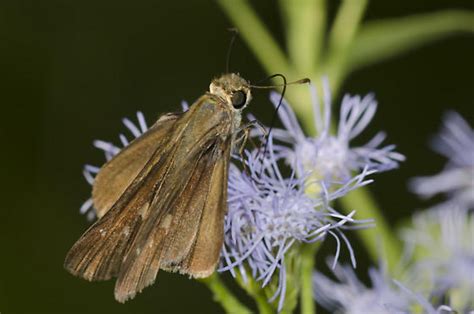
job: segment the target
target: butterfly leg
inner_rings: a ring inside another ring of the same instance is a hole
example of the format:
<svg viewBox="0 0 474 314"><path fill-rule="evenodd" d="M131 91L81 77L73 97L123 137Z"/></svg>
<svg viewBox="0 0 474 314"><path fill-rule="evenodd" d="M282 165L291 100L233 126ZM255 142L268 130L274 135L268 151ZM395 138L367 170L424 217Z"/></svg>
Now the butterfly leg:
<svg viewBox="0 0 474 314"><path fill-rule="evenodd" d="M266 136L267 132L265 128L261 122L257 120L252 120L243 125L238 131L239 135L235 142L238 143L239 151L239 155L241 158L243 167L245 172L250 175L246 164L244 160L243 152L245 147L248 140L255 148L259 148L260 146L257 145L250 135L251 130L256 127L258 127L263 135Z"/></svg>
<svg viewBox="0 0 474 314"><path fill-rule="evenodd" d="M268 133L265 127L260 121L256 120L251 120L243 125L239 130L238 132L242 132L244 133L240 136L238 141L240 141L244 140L243 144L245 144L248 139L254 147L254 148L258 148L259 147L252 139L252 138L249 133L251 132L252 128L258 127L258 128L263 136L265 137L269 134Z"/></svg>

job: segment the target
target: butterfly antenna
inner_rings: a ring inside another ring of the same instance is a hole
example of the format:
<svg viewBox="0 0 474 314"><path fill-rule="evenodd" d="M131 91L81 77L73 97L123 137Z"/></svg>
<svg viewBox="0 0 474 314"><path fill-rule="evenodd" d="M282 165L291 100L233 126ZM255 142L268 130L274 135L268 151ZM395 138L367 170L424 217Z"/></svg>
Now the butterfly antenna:
<svg viewBox="0 0 474 314"><path fill-rule="evenodd" d="M281 77L283 81L282 92L277 106L276 107L271 120L270 125L268 132L264 135L264 139L265 141L263 153L261 158L262 162L262 166L260 175L262 174L264 169L263 164L267 151L268 148L269 136L273 128L274 124L275 123L278 111L281 106L286 91L287 81L286 77L282 74L276 74L272 75L265 80L268 80L277 77Z"/></svg>
<svg viewBox="0 0 474 314"><path fill-rule="evenodd" d="M226 73L229 73L230 69L230 61L232 50L235 40L239 33L237 28L229 28L228 30L233 33L229 44L227 53L226 58Z"/></svg>
<svg viewBox="0 0 474 314"><path fill-rule="evenodd" d="M263 166L263 162L267 152L269 139L269 136L272 130L276 120L278 112L282 104L286 91L286 87L289 85L310 83L310 79L306 78L298 80L293 82L287 83L287 79L283 74L277 73L266 78L260 82L266 81L274 78L279 76L283 80L283 84L262 86L258 85L251 85L252 88L265 89L278 87L282 87L282 90L279 101L276 107L271 120L270 127L268 131L264 136L265 143L264 145L264 149L262 157L262 168L260 174L260 176L263 172L264 167ZM260 149L257 153L260 154Z"/></svg>

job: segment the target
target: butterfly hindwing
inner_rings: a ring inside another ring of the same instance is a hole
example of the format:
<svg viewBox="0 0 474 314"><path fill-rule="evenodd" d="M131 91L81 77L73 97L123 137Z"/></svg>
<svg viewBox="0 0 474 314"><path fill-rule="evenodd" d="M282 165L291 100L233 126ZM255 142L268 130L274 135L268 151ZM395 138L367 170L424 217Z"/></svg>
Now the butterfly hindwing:
<svg viewBox="0 0 474 314"><path fill-rule="evenodd" d="M222 158L215 166L211 177L207 196L197 234L192 249L180 266L180 272L188 274L193 277L200 278L210 276L215 269L218 262L224 239L224 219L227 209L227 201L228 159ZM226 148L231 149L229 144ZM230 154L230 152L225 152L225 154Z"/></svg>

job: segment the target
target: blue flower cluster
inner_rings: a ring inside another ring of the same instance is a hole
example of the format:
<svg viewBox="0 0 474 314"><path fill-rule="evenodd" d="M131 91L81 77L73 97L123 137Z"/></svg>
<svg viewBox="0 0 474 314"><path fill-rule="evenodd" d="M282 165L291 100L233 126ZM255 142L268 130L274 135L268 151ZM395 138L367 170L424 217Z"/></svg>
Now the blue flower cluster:
<svg viewBox="0 0 474 314"><path fill-rule="evenodd" d="M343 244L348 249L354 268L357 262L350 243L344 234L344 230L371 227L372 221L354 219L355 211L345 215L335 210L331 205L333 201L373 181L367 177L374 173L396 168L404 156L394 151L395 146L378 147L386 136L381 132L365 145L353 147L349 143L366 128L374 116L377 104L371 94L364 97L346 95L341 104L339 121L336 134L331 134L331 104L329 87L325 80L323 97L324 103L321 110L315 87L311 86L316 129L319 133L314 137L305 135L288 103L284 100L278 115L285 129L274 129L267 140L267 154L263 155L261 149L245 150L243 160L237 155L229 170L228 193L228 211L225 222L225 239L219 271L228 271L234 276L239 272L245 282L251 278L265 288L272 281L277 283L270 301L278 300L278 309L282 308L285 299L287 280L287 267L285 258L290 250L296 249L303 243L313 243L331 237L335 242L335 258L333 264L335 268ZM102 141L95 141L93 145L105 153L106 161L110 159L129 143L126 137L120 134L121 146ZM135 139L148 129L142 113L137 112L138 126L128 119L123 119L124 124ZM87 164L84 169L84 177L91 185L99 168ZM93 204L90 198L81 208L81 213L87 213L89 219L94 219ZM282 96L273 92L269 98L276 107ZM182 103L183 110L187 110L188 104ZM243 162L246 167L239 167Z"/></svg>
<svg viewBox="0 0 474 314"><path fill-rule="evenodd" d="M274 128L267 140L269 154L262 158L260 149L246 153L246 162L248 172L239 170L236 166L231 167L229 181L229 210L226 221L226 234L221 271L230 270L235 276L235 269L239 270L245 282L249 270L251 277L265 287L275 275L278 279L278 284L271 301L279 297L278 308L282 309L286 288L286 272L285 256L288 251L302 243L322 241L329 236L335 239L336 249L334 263L337 262L342 242L348 248L353 266L356 265L355 256L351 246L343 231L347 229L361 228L370 226L371 221L354 220L355 211L345 216L330 206L333 201L356 189L373 182L366 176L382 171L396 168L399 162L404 160L404 156L394 151L394 145L378 148L386 135L379 133L365 145L351 148L350 142L366 128L376 112L376 103L371 95L362 98L358 96L345 96L341 106L341 118L336 136L331 134L331 108L329 87L325 81L324 88L324 113L321 113L318 97L313 86L311 88L316 127L319 134L315 137L310 137L305 134L289 104L284 99L278 113L284 129ZM284 177L279 169L280 161L285 161L290 168L290 176ZM276 107L280 101L281 95L271 92L270 99ZM254 134L259 134L257 129Z"/></svg>
<svg viewBox="0 0 474 314"><path fill-rule="evenodd" d="M405 245L405 257L400 262L399 281L392 279L383 266L379 269L373 268L369 270L372 286L366 287L348 267L338 265L334 271L337 281L333 281L318 271L314 273L314 291L316 300L327 309L356 314L370 313L412 313L417 308L426 313L471 313L474 309L474 213L474 132L466 121L456 112L449 112L445 115L442 131L432 142L434 150L449 158L443 171L432 177L419 177L411 180L410 186L414 192L425 198L440 193L446 194L446 200L424 211L418 212L413 216L411 226L401 230L401 237Z"/></svg>

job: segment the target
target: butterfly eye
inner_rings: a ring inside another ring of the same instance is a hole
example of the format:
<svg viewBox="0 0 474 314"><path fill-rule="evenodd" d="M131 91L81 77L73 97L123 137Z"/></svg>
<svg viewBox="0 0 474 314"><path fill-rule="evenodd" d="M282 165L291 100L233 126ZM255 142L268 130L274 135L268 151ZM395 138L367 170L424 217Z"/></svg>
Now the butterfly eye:
<svg viewBox="0 0 474 314"><path fill-rule="evenodd" d="M239 109L243 107L245 105L246 101L246 95L243 91L239 90L233 93L231 98L232 104L234 108Z"/></svg>

